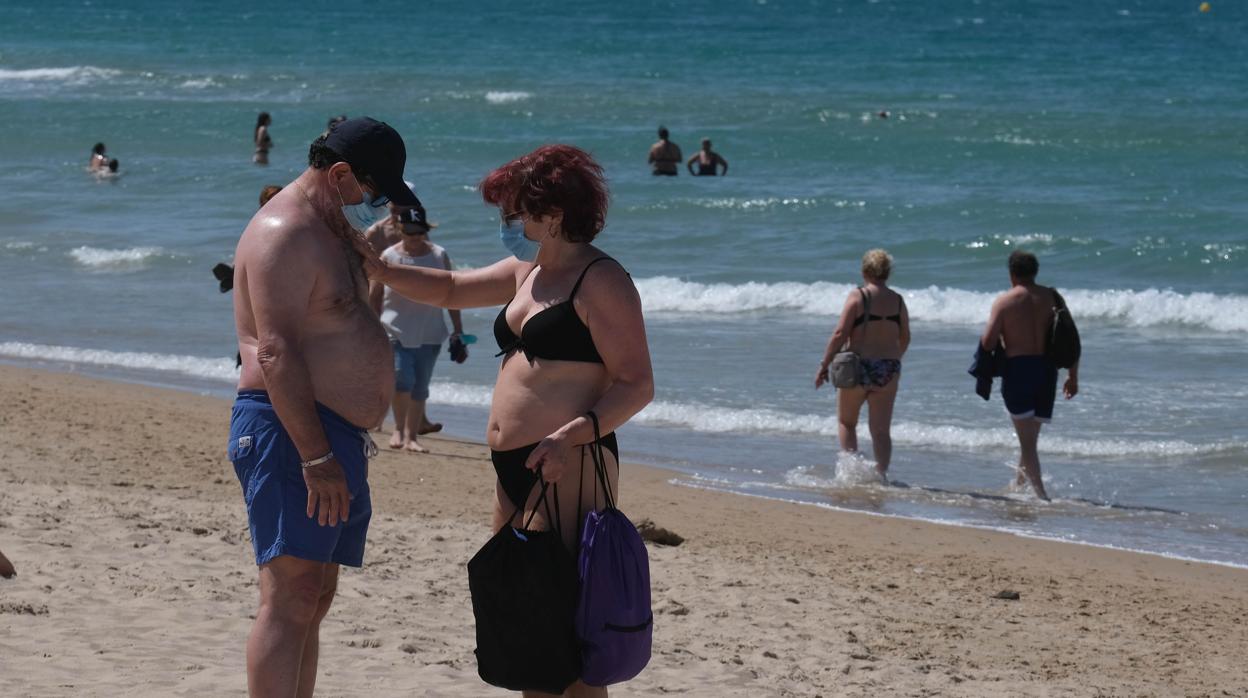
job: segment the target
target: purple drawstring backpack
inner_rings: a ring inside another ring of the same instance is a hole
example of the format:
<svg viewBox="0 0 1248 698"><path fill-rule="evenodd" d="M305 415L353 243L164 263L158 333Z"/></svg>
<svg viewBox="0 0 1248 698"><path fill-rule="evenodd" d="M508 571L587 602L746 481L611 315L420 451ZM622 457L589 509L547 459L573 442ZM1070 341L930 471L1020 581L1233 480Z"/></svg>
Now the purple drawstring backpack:
<svg viewBox="0 0 1248 698"><path fill-rule="evenodd" d="M580 593L576 616L576 632L581 644L582 680L590 686L603 686L628 680L638 675L648 662L651 654L653 616L647 551L637 529L615 505L606 471L597 416L591 411L588 415L594 425L595 441L589 446L595 467L595 507L597 503L598 482L602 486L607 506L602 511L589 511L583 520L578 563Z"/></svg>

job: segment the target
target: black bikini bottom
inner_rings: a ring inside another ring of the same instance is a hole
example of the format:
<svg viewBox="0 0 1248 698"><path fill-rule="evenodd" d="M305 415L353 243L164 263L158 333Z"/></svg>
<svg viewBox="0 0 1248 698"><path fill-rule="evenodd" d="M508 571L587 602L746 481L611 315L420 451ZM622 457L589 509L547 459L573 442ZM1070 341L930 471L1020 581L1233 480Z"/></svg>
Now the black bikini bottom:
<svg viewBox="0 0 1248 698"><path fill-rule="evenodd" d="M537 482L537 474L525 468L526 460L540 442L515 449L504 451L491 450L491 458L499 481L506 495L516 507L523 508L533 487ZM612 453L618 463L619 458L618 443L613 431L601 438L601 444Z"/></svg>

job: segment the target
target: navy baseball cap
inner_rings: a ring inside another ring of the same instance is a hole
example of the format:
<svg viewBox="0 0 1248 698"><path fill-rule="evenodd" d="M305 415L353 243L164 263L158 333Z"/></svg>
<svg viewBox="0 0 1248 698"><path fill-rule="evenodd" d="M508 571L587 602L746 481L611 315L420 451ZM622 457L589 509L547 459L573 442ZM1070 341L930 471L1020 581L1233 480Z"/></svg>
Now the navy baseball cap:
<svg viewBox="0 0 1248 698"><path fill-rule="evenodd" d="M437 223L428 221L426 210L420 205L404 209L398 214L401 223L412 224L420 227L426 230L430 230L438 227Z"/></svg>
<svg viewBox="0 0 1248 698"><path fill-rule="evenodd" d="M339 155L357 172L367 176L376 186L381 194L397 205L423 208L419 200L403 180L406 152L402 138L391 126L368 117L357 117L333 124L326 137L325 146Z"/></svg>

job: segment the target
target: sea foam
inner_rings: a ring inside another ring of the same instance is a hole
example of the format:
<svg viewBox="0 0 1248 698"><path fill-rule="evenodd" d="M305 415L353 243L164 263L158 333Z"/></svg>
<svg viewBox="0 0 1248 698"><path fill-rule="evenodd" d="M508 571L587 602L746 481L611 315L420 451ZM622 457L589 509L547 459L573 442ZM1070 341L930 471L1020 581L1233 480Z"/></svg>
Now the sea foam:
<svg viewBox="0 0 1248 698"><path fill-rule="evenodd" d="M80 246L69 251L68 255L80 264L89 268L101 270L108 269L116 270L141 268L146 265L148 261L163 254L163 249L155 247L140 247L124 249L104 249L85 246Z"/></svg>
<svg viewBox="0 0 1248 698"><path fill-rule="evenodd" d="M837 425L832 414L800 414L767 409L743 409L696 403L654 401L632 420L643 425L683 429L703 433L747 433L828 438L836 437ZM216 358L137 352L125 352L17 342L0 342L0 357L5 357L176 373L200 379L233 382L238 378L233 358ZM1132 457L1183 458L1213 454L1248 451L1248 442L1232 440L1199 444L1179 439L1077 438L1054 435L1045 437L1045 452L1077 457L1114 458ZM895 444L960 452L991 450L1013 452L1018 448L1015 434L1007 427L973 428L902 421L892 424L892 437ZM430 387L430 401L436 404L489 408L493 390L488 386L436 380ZM861 434L864 446L869 442L869 435Z"/></svg>
<svg viewBox="0 0 1248 698"><path fill-rule="evenodd" d="M517 102L526 100L532 97L531 93L523 91L488 91L485 95L485 100L493 104L504 104Z"/></svg>
<svg viewBox="0 0 1248 698"><path fill-rule="evenodd" d="M216 359L190 356L137 352L124 352L17 342L0 342L0 356L88 365L177 373L195 378L234 382L238 376L233 357Z"/></svg>
<svg viewBox="0 0 1248 698"><path fill-rule="evenodd" d="M641 279L636 283L646 311L653 313L684 313L721 316L762 311L786 311L815 316L836 316L854 286L833 282L717 283L706 284L662 276ZM1186 294L1164 289L1127 290L1123 289L1092 290L1069 289L1061 291L1077 321L1094 318L1134 327L1188 325L1221 332L1248 332L1248 296L1228 294L1196 293ZM916 321L968 325L980 325L986 320L996 293L932 286L916 289L895 288L904 295L911 319Z"/></svg>
<svg viewBox="0 0 1248 698"><path fill-rule="evenodd" d="M22 69L0 69L0 80L17 81L60 81L74 83L82 83L99 79L108 79L122 74L120 70L88 66L52 67Z"/></svg>

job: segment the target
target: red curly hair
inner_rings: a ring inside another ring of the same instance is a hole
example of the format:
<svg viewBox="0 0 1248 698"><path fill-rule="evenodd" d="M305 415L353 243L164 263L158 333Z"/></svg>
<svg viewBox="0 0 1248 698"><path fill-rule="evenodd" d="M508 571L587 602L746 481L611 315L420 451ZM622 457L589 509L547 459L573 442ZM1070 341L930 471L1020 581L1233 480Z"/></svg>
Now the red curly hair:
<svg viewBox="0 0 1248 698"><path fill-rule="evenodd" d="M602 168L588 152L570 145L555 144L543 146L492 171L478 184L484 201L500 208L506 213L523 212L531 216L545 216L562 211L562 236L570 242L590 242L603 230L609 196Z"/></svg>

